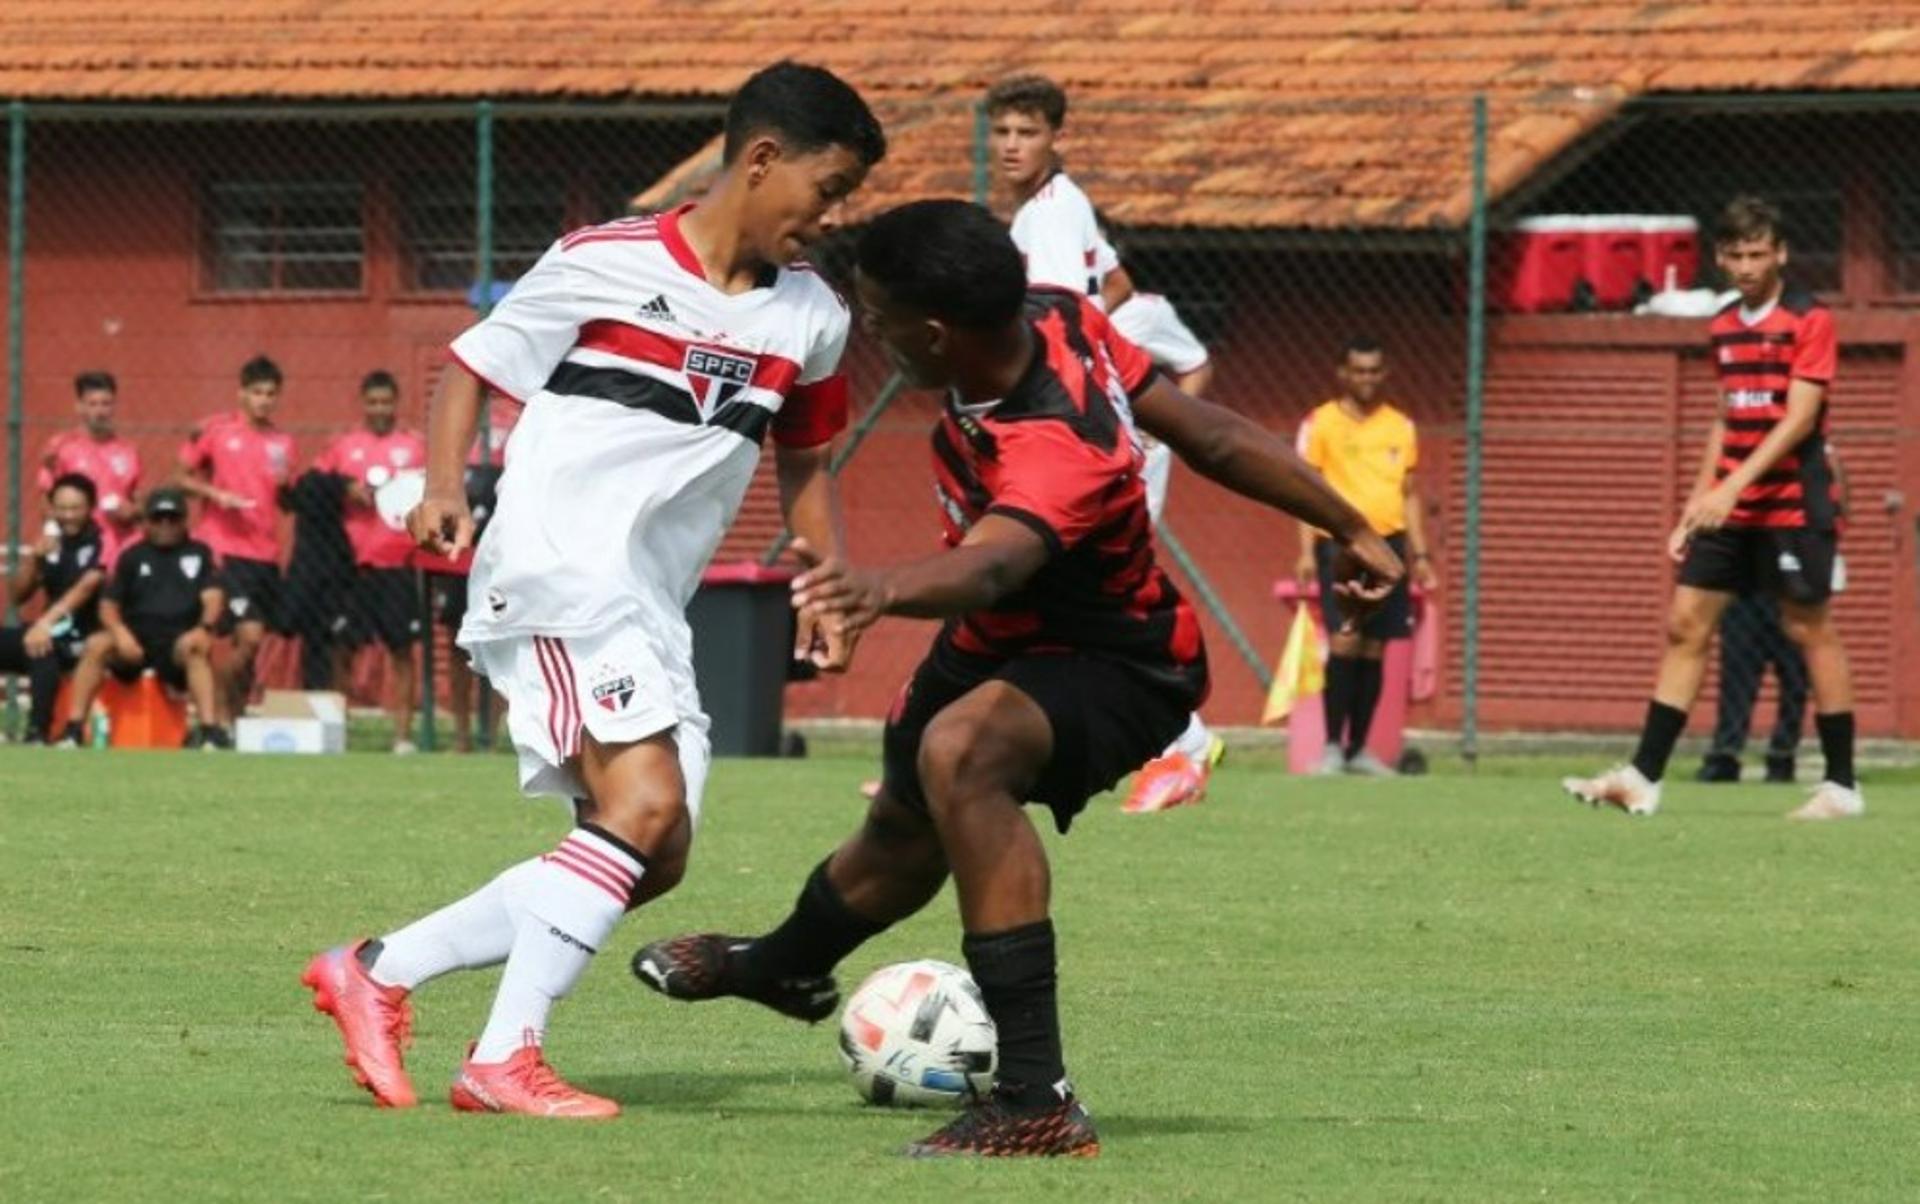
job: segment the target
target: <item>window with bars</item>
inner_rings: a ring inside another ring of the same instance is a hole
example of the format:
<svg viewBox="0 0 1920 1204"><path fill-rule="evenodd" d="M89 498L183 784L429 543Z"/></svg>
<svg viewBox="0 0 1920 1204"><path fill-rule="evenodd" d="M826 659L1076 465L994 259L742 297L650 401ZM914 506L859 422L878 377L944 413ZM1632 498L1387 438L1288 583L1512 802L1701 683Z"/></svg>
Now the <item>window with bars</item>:
<svg viewBox="0 0 1920 1204"><path fill-rule="evenodd" d="M213 293L358 292L364 287L364 190L358 181L217 180L206 183L202 200L202 289Z"/></svg>
<svg viewBox="0 0 1920 1204"><path fill-rule="evenodd" d="M477 209L472 181L440 174L404 177L400 187L401 289L407 292L463 292L475 283L477 264ZM520 175L500 179L494 193L492 275L495 280L513 280L524 274L566 228L567 190L563 179Z"/></svg>

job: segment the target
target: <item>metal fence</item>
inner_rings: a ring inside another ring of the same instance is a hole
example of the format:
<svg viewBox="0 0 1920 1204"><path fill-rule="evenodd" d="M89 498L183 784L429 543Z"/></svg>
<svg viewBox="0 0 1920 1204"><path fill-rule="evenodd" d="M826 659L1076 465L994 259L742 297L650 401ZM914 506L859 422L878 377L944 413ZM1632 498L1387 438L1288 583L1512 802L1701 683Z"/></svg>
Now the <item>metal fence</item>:
<svg viewBox="0 0 1920 1204"><path fill-rule="evenodd" d="M1441 579L1409 657L1414 724L1451 731L1470 756L1486 730L1630 728L1651 685L1671 571L1658 550L1695 465L1714 399L1703 329L1716 282L1707 223L1732 194L1758 191L1786 207L1794 282L1821 292L1839 314L1843 355L1833 419L1854 487L1842 625L1854 643L1867 731L1919 735L1911 536L1905 497L1920 489L1914 300L1920 297L1920 163L1885 149L1914 144L1920 101L1878 97L1592 99L1294 104L1075 105L1064 162L1099 207L1136 287L1166 296L1212 354L1211 397L1288 434L1341 387L1334 374L1346 341L1367 336L1386 347L1390 398L1419 424L1418 492ZM717 151L721 106L705 103L533 105L303 106L9 106L7 546L31 550L45 516L39 472L50 442L74 427L75 374L103 369L118 380L116 432L140 454L144 491L173 475L191 431L235 407L240 365L264 353L286 374L274 422L293 439L288 482L340 462L328 449L363 423L361 381L376 370L395 378L401 426L421 430L448 342L564 230L696 195ZM274 554L304 586L286 590L254 687L340 685L360 707L388 706L424 746L472 737L473 686L457 677L443 611L421 610L427 657L391 656L364 617L352 553L285 514ZM1178 469L1159 538L1184 583L1204 604L1217 681L1209 719L1253 724L1290 619L1296 528ZM857 339L849 354L857 424L840 451L852 554L878 563L934 547L924 436L934 403L890 383L876 353ZM870 183L871 196L996 195L983 112L966 99L887 106L895 152ZM789 688L790 716L879 717L929 632L901 622L877 630L850 678ZM779 516L764 472L722 557L764 559L778 550ZM844 239L817 254L830 275L845 268ZM424 607L449 586L430 581L414 599ZM1712 685L1696 724L1711 725Z"/></svg>

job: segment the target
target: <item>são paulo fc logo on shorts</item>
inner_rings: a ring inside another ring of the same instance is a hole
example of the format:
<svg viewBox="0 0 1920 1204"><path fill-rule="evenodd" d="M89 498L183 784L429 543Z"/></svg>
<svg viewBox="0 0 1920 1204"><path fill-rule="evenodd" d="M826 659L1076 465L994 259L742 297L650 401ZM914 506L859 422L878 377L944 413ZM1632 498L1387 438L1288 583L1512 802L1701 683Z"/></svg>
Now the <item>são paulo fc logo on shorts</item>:
<svg viewBox="0 0 1920 1204"><path fill-rule="evenodd" d="M683 371L696 402L704 413L711 414L751 382L757 361L752 357L699 346L689 346L683 358Z"/></svg>
<svg viewBox="0 0 1920 1204"><path fill-rule="evenodd" d="M600 681L592 686L592 695L598 706L611 713L616 713L625 709L631 702L636 691L635 680L631 674L621 674Z"/></svg>

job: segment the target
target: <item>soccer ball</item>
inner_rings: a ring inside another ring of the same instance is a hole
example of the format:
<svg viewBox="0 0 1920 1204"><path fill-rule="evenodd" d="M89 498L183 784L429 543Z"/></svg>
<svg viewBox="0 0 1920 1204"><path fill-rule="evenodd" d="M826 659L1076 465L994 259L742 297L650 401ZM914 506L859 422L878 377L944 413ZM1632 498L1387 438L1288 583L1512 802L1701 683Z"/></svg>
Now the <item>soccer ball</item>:
<svg viewBox="0 0 1920 1204"><path fill-rule="evenodd" d="M935 959L890 965L871 974L851 996L842 1014L839 1047L855 1090L869 1103L895 1107L958 1106L983 1096L991 1090L997 1059L996 1032L977 985L963 969Z"/></svg>

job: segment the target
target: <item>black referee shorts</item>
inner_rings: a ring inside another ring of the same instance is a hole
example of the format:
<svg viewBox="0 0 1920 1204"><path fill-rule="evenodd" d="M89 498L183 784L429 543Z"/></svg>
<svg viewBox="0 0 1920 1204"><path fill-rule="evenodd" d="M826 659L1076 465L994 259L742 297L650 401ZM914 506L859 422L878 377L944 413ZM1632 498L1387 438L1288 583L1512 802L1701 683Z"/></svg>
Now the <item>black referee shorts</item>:
<svg viewBox="0 0 1920 1204"><path fill-rule="evenodd" d="M1793 603L1816 606L1831 599L1838 539L1834 531L1799 528L1724 527L1692 537L1677 581L1684 586L1738 595L1765 593Z"/></svg>
<svg viewBox="0 0 1920 1204"><path fill-rule="evenodd" d="M1043 803L1052 810L1057 829L1063 834L1091 797L1111 789L1120 779L1160 753L1185 728L1197 700L1185 690L1160 686L1118 661L1084 654L1034 655L1007 660L970 655L952 647L944 636L938 638L894 705L884 733L883 756L886 790L895 800L924 814L929 807L917 773L923 732L940 712L982 683L1004 681L1028 696L1045 712L1053 734L1052 755L1024 801Z"/></svg>
<svg viewBox="0 0 1920 1204"><path fill-rule="evenodd" d="M1357 634L1363 639L1383 642L1410 638L1413 632L1410 584L1412 566L1408 556L1406 536L1401 532L1386 537L1386 541L1410 571L1381 602L1357 626ZM1340 631L1345 620L1333 590L1334 582L1333 567L1339 548L1329 540L1316 540L1315 554L1319 578L1319 598L1326 630L1330 635Z"/></svg>

